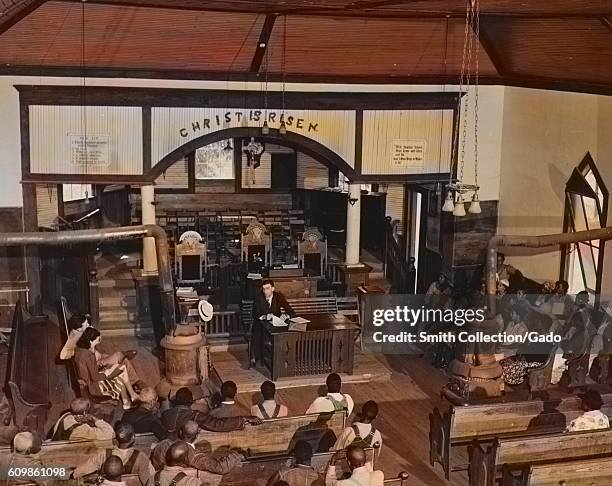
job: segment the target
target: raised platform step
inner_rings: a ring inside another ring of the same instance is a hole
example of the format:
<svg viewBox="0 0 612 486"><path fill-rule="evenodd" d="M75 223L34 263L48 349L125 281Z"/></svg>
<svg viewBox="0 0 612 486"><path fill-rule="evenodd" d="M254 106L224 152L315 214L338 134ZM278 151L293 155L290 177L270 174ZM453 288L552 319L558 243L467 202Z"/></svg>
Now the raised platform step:
<svg viewBox="0 0 612 486"><path fill-rule="evenodd" d="M99 313L99 317L101 322L117 321L122 320L135 321L137 317L136 311L129 312L129 310L121 308L116 308L114 309L100 309Z"/></svg>
<svg viewBox="0 0 612 486"><path fill-rule="evenodd" d="M266 380L270 379L265 369L247 369L247 349L238 351L211 353L211 361L221 380L231 380L235 382L240 392L254 392L259 391L261 383ZM389 381L393 372L377 359L375 355L361 352L356 348L355 353L354 373L350 375L344 373L340 374L343 383L364 383ZM304 376L281 378L275 381L277 389L301 387L306 386L317 386L325 384L327 375Z"/></svg>
<svg viewBox="0 0 612 486"><path fill-rule="evenodd" d="M118 279L98 279L98 287L102 289L103 288L128 289L134 289L134 280L131 278L122 278Z"/></svg>

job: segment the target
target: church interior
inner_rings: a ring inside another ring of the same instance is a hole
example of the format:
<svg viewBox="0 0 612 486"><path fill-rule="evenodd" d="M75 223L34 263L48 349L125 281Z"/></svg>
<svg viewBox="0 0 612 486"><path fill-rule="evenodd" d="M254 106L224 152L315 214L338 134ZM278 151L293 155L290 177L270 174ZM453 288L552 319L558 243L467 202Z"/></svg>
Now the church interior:
<svg viewBox="0 0 612 486"><path fill-rule="evenodd" d="M612 485L612 253L609 249L612 178L612 3L608 0L290 0L0 0L0 372L0 481L12 484L139 486L493 486ZM421 309L411 323L399 309Z"/></svg>

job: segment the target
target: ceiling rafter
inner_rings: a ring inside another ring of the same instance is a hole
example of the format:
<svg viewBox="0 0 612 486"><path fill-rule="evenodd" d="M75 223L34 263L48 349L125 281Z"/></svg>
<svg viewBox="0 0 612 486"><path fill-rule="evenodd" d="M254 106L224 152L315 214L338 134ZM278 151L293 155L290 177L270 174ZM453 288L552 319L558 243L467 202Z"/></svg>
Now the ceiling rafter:
<svg viewBox="0 0 612 486"><path fill-rule="evenodd" d="M259 72L263 60L266 52L267 51L270 38L277 16L278 15L273 14L271 15L267 15L262 28L250 67L250 72L255 73Z"/></svg>
<svg viewBox="0 0 612 486"><path fill-rule="evenodd" d="M47 0L25 0L15 4L10 8L0 11L0 36L43 4Z"/></svg>

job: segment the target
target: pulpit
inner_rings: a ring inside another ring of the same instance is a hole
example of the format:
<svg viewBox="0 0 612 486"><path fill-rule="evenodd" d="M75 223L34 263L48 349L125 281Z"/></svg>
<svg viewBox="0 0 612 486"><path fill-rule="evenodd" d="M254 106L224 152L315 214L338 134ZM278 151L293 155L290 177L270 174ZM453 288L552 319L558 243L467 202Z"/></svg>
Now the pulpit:
<svg viewBox="0 0 612 486"><path fill-rule="evenodd" d="M300 267L311 272L315 275L322 276L326 275L327 263L327 243L317 228L309 228L302 233L302 238L298 240L298 263Z"/></svg>
<svg viewBox="0 0 612 486"><path fill-rule="evenodd" d="M194 231L187 231L181 235L175 249L175 264L177 279L178 283L199 283L203 281L206 272L207 264L207 246L200 234Z"/></svg>
<svg viewBox="0 0 612 486"><path fill-rule="evenodd" d="M252 222L247 228L241 239L241 262L247 262L247 268L250 273L261 273L262 270L270 265L270 259L272 243L271 235L266 226L258 222Z"/></svg>

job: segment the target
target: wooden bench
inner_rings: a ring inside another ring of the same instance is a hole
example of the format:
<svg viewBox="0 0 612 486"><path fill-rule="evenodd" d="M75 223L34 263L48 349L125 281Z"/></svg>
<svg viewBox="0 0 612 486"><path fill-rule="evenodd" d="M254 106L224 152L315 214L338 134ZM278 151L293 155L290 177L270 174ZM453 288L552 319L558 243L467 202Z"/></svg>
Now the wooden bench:
<svg viewBox="0 0 612 486"><path fill-rule="evenodd" d="M566 433L548 434L529 437L498 439L485 449L480 441L475 441L470 448L470 465L469 470L470 486L493 486L504 470L507 477L516 476L520 482L522 477L526 477L528 471L531 466L561 463L568 459L575 460L602 458L612 455L612 429Z"/></svg>
<svg viewBox="0 0 612 486"><path fill-rule="evenodd" d="M262 454L286 454L292 450L297 441L304 440L310 443L315 451L328 451L345 426L346 418L345 411L326 414L315 414L264 420L263 424L256 426L248 426L244 429L225 433L205 431L200 432L195 442L207 442L213 451L240 450L247 456ZM94 441L79 440L75 441L44 441L39 457L44 464L73 467L81 463L96 451L112 447L112 441ZM157 440L153 434L136 434L135 448L148 453ZM10 453L10 447L0 448L0 454Z"/></svg>
<svg viewBox="0 0 612 486"><path fill-rule="evenodd" d="M496 438L524 436L559 432L564 430L567 424L582 414L581 401L578 397L571 396L560 400L535 400L520 402L497 403L456 407L451 406L443 415L437 407L430 416L430 464L440 463L448 480L452 471L467 470L467 464L454 465L452 460L453 450L466 446L476 439L480 441L492 441ZM606 394L601 396L604 403L601 411L612 415L612 394Z"/></svg>
<svg viewBox="0 0 612 486"><path fill-rule="evenodd" d="M258 426L248 426L244 429L223 433L200 431L196 442L207 442L213 451L233 449L238 449L248 456L261 454L286 453L291 450L297 441L304 440L311 444L314 451L325 452L334 444L336 439L345 427L346 419L346 412L334 412L336 413L314 414L268 419ZM152 434L138 434L136 440L137 446L145 449L156 441Z"/></svg>
<svg viewBox="0 0 612 486"><path fill-rule="evenodd" d="M531 466L526 474L522 474L518 475L509 468L504 468L504 473L502 482L503 486L557 486L561 485L582 486L609 486L612 482L612 457L586 460L581 460L535 466Z"/></svg>
<svg viewBox="0 0 612 486"><path fill-rule="evenodd" d="M15 426L24 427L36 432L44 437L44 429L50 407L51 375L53 359L55 350L49 349L50 340L57 332L55 325L45 316L32 316L23 309L19 301L15 307L12 330L12 337L9 349L8 384L10 394L11 410Z"/></svg>

